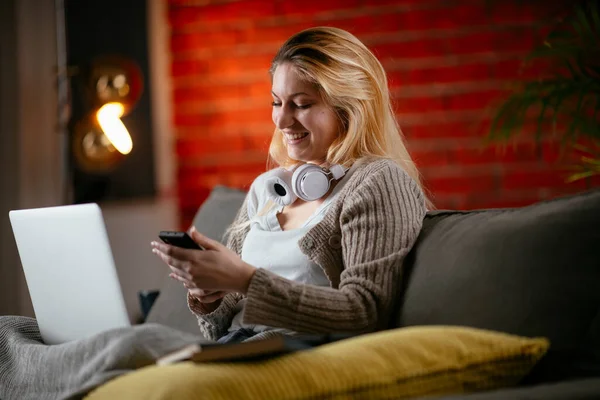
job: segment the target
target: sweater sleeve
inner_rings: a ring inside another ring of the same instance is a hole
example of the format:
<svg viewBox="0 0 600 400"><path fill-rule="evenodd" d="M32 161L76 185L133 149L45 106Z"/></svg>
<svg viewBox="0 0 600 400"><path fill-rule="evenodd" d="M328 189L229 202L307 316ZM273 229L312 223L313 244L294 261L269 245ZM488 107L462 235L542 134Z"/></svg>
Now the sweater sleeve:
<svg viewBox="0 0 600 400"><path fill-rule="evenodd" d="M320 287L293 282L262 269L257 270L249 285L244 315L245 323L287 328L299 332L365 332L386 328L393 311L394 300L397 296L403 261L415 242L421 228L426 209L423 193L416 183L396 163L379 163L373 168L368 168L363 179L351 189L343 204L338 223L341 231L342 251L344 267L338 288ZM327 244L329 237L317 238ZM327 235L318 231L316 235Z"/></svg>
<svg viewBox="0 0 600 400"><path fill-rule="evenodd" d="M213 311L207 314L200 302L188 292L187 299L189 309L196 315L201 333L205 338L216 341L226 333L230 325L235 313L235 305L241 300L242 295L238 293L228 293L222 300L219 306Z"/></svg>
<svg viewBox="0 0 600 400"><path fill-rule="evenodd" d="M226 333L235 314L236 305L244 296L239 293L229 293L222 299L220 304L214 311L207 313L202 304L193 296L188 291L187 298L187 302L189 310L196 315L201 333L205 338L216 341ZM250 190L236 216L232 225L235 227L240 227L240 231L231 233L227 239L227 246L239 254L241 253L241 248L243 241L243 225L249 220L248 215L248 210L255 207L253 190Z"/></svg>

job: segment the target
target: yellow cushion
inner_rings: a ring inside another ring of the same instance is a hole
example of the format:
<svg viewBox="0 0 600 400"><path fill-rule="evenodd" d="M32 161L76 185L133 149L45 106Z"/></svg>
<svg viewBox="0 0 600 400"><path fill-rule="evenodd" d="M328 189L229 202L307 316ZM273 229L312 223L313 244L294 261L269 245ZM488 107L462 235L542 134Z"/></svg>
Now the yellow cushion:
<svg viewBox="0 0 600 400"><path fill-rule="evenodd" d="M373 399L406 398L428 395L442 395L486 390L514 385L524 377L549 348L549 341L544 338L527 338L463 327L439 326L402 328L365 335L262 362L242 364L196 364L187 362L163 366L150 366L114 379L89 394L87 400L144 399L261 399L310 399L326 397L330 399L365 398Z"/></svg>

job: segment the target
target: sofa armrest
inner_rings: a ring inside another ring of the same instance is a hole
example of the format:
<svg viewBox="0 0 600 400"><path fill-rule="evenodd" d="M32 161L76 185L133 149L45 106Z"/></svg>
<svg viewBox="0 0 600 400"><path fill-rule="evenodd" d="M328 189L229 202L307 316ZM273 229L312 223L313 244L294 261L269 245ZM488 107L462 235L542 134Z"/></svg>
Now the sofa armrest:
<svg viewBox="0 0 600 400"><path fill-rule="evenodd" d="M531 386L524 386L471 394L465 395L453 396L440 398L440 400L503 400L507 399L516 400L593 400L600 399L600 378L588 378L550 383Z"/></svg>

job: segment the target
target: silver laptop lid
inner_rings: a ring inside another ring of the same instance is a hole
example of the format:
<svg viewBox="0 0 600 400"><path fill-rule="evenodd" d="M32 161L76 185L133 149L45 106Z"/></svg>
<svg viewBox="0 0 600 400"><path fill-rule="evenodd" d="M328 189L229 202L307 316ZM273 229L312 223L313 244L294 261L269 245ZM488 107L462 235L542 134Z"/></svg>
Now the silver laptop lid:
<svg viewBox="0 0 600 400"><path fill-rule="evenodd" d="M36 317L42 337L47 344L57 344L86 337L110 329L130 325L101 211L97 203L10 211L9 216Z"/></svg>

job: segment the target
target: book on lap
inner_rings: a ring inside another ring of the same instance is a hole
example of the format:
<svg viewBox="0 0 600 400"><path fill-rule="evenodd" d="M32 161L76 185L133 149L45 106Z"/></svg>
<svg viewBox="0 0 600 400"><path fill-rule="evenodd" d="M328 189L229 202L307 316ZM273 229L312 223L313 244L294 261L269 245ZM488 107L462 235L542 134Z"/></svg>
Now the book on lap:
<svg viewBox="0 0 600 400"><path fill-rule="evenodd" d="M290 336L284 335L276 336L264 339L237 343L220 344L216 343L206 344L192 344L168 354L160 358L156 362L157 365L166 365L178 362L187 361L191 361L200 363L215 362L242 362L257 361L279 356L285 354L310 349L320 345L344 339L351 337L351 335L337 334L326 334L322 335Z"/></svg>

